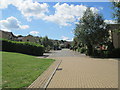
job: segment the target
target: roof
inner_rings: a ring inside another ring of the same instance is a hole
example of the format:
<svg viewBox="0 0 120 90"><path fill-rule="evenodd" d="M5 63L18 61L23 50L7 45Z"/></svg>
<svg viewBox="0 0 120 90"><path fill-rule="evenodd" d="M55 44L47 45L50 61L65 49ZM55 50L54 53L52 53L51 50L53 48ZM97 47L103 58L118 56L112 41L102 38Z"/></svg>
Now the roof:
<svg viewBox="0 0 120 90"><path fill-rule="evenodd" d="M120 28L120 24L108 24L109 27L110 25L110 29L113 29L111 30L116 29Z"/></svg>
<svg viewBox="0 0 120 90"><path fill-rule="evenodd" d="M8 32L6 31L0 30L0 32L8 34L10 34L14 37L18 37L16 36L11 32Z"/></svg>

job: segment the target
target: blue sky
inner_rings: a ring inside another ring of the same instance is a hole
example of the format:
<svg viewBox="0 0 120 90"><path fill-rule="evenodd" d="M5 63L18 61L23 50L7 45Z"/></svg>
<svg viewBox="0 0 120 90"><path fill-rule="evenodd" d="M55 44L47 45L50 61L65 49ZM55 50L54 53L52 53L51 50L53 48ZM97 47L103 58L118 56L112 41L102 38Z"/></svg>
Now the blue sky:
<svg viewBox="0 0 120 90"><path fill-rule="evenodd" d="M59 2L61 3L53 2L36 2L36 6L31 0L31 2L27 2L28 4L24 3L26 4L15 3L8 3L8 6L2 5L1 9L2 11L2 18L0 19L1 27L2 31L4 28L4 30L13 32L16 35L22 35L24 36L30 34L37 36L47 36L52 39L57 39L62 40L60 39L68 40L72 40L73 36L74 38L73 30L75 27L76 22L77 24L78 18L82 17L82 14L86 7L91 7L91 11L92 9L94 13L95 12L102 14L107 23L112 23L113 17L112 19L112 14L113 10L111 8L112 4L109 2ZM39 5L40 3L40 7Z"/></svg>

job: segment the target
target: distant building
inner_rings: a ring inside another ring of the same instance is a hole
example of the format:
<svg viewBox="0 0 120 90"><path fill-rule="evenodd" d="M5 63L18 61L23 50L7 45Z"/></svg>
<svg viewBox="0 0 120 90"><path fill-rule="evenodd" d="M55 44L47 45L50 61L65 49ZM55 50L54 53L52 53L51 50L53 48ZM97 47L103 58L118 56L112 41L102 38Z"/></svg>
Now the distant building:
<svg viewBox="0 0 120 90"><path fill-rule="evenodd" d="M17 35L17 39L19 40L16 41L22 41L22 40L24 36L19 35L18 37Z"/></svg>
<svg viewBox="0 0 120 90"><path fill-rule="evenodd" d="M16 36L11 32L8 32L0 30L0 38L2 38L15 41L28 42L40 43L39 38L40 37L35 37L31 35L25 36L20 36L22 35Z"/></svg>
<svg viewBox="0 0 120 90"><path fill-rule="evenodd" d="M39 43L39 37L35 37L31 35L27 35L29 36L19 37L18 36L18 41L26 42L30 42Z"/></svg>
<svg viewBox="0 0 120 90"><path fill-rule="evenodd" d="M120 29L120 24L109 24L110 28L110 30L111 36L110 34L114 47L116 48L120 48L120 32L115 31L119 29Z"/></svg>
<svg viewBox="0 0 120 90"><path fill-rule="evenodd" d="M8 32L0 30L0 38L2 38L15 41L17 40L17 38L12 32Z"/></svg>

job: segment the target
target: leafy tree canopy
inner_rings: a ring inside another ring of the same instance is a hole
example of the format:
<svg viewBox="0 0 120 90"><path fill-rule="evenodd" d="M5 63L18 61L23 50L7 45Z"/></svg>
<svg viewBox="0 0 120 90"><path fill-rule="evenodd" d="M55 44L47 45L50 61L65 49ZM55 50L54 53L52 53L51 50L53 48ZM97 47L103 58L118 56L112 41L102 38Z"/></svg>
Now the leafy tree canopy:
<svg viewBox="0 0 120 90"><path fill-rule="evenodd" d="M114 12L113 14L115 19L116 19L119 24L120 22L120 2L113 2L113 6Z"/></svg>
<svg viewBox="0 0 120 90"><path fill-rule="evenodd" d="M75 31L75 35L78 39L80 41L88 47L88 50L89 48L91 52L93 50L93 46L99 44L103 43L103 42L107 41L109 34L107 28L108 28L106 23L104 23L104 19L103 19L102 15L95 13L93 13L90 9L89 7L84 13L83 17L80 19L79 24L76 25Z"/></svg>

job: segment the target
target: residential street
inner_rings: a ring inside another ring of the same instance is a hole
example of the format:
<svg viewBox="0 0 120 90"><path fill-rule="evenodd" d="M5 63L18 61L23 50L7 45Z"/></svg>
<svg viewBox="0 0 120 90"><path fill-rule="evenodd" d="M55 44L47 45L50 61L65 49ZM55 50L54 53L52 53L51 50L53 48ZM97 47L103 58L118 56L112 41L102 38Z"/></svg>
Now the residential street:
<svg viewBox="0 0 120 90"><path fill-rule="evenodd" d="M80 53L76 52L66 49L65 49L58 51L54 51L48 54L51 55L47 58L53 58L57 60L62 60L62 61L58 69L53 77L50 82L47 88L117 88L118 86L118 60L112 59L105 59L91 58L87 56L79 54Z"/></svg>
<svg viewBox="0 0 120 90"><path fill-rule="evenodd" d="M12 88L29 90L30 89L40 89L44 90L53 89L76 89L81 90L85 89L90 90L120 90L120 80L119 76L120 60L120 0L0 0L0 8L3 13L1 13L0 26L1 24L0 33L0 42L1 50L0 48L2 66L0 69L2 72L2 85L0 85L2 89L12 89Z"/></svg>

